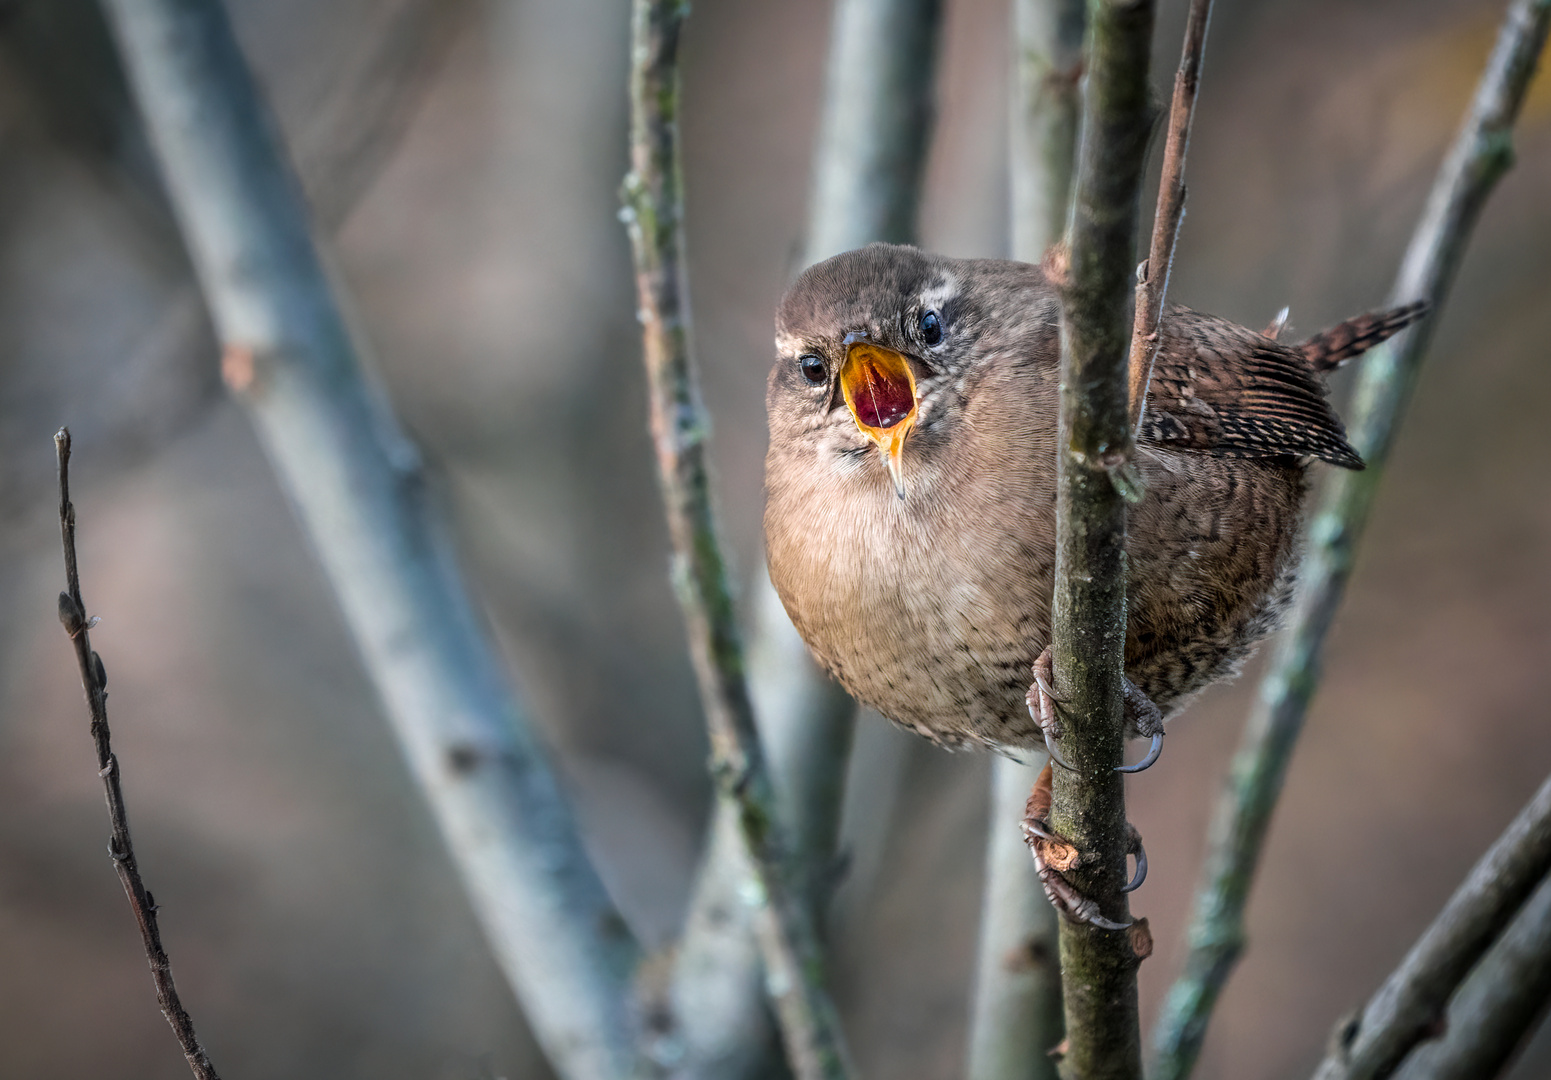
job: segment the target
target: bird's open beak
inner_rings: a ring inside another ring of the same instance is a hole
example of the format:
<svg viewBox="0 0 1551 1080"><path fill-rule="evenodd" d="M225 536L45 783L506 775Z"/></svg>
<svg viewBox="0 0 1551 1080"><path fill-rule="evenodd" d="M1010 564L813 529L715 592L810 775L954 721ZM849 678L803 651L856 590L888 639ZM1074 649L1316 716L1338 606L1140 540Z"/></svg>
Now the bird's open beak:
<svg viewBox="0 0 1551 1080"><path fill-rule="evenodd" d="M902 448L916 421L918 405L915 377L904 354L861 339L861 334L848 334L845 340L847 352L838 377L844 398L860 431L874 441L882 451L899 497L903 499L905 492L902 471Z"/></svg>

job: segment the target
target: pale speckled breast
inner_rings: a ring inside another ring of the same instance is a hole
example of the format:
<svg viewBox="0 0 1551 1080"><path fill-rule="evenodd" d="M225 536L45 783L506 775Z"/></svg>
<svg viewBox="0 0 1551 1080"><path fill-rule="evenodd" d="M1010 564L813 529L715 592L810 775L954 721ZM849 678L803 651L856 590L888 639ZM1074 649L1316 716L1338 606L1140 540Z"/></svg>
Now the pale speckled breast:
<svg viewBox="0 0 1551 1080"><path fill-rule="evenodd" d="M766 539L771 578L795 624L820 662L858 699L913 730L944 744L1026 745L1036 737L1023 703L1031 662L1045 642L1053 562L1053 436L1036 422L1039 398L1054 404L1054 378L1026 374L1019 385L977 391L962 422L978 427L977 462L965 462L950 444L906 459L906 498L897 498L875 450L825 459L808 440L772 447L767 465Z"/></svg>

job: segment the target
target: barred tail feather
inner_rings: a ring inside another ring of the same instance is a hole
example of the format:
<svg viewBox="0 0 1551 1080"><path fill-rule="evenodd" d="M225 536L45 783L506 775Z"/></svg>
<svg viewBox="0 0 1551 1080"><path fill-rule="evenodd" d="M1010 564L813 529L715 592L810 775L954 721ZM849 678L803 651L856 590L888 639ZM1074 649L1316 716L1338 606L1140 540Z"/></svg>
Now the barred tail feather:
<svg viewBox="0 0 1551 1080"><path fill-rule="evenodd" d="M1382 342L1419 319L1429 311L1429 304L1424 299L1390 310L1359 315L1314 335L1298 346L1311 366L1317 371L1328 372Z"/></svg>

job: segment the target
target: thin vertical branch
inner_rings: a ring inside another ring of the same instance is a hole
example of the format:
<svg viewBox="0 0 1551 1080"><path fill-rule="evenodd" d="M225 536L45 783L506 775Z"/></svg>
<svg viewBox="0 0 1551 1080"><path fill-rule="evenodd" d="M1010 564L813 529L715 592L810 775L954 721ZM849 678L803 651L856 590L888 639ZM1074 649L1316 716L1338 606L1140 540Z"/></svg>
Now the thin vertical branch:
<svg viewBox="0 0 1551 1080"><path fill-rule="evenodd" d="M1175 77L1158 195L1148 259L1137 281L1129 362L1130 429L1134 434L1144 411L1147 391L1161 338L1159 333L1179 230L1184 215L1186 191L1184 174L1212 0L1191 0L1180 64Z"/></svg>
<svg viewBox="0 0 1551 1080"><path fill-rule="evenodd" d="M634 0L632 30L630 171L624 183L625 218L634 252L653 434L659 477L675 554L675 578L710 736L713 774L720 799L735 808L739 829L763 897L756 928L790 1063L801 1080L847 1076L849 1072L837 1013L826 987L825 960L810 910L790 859L745 680L742 646L713 513L707 454L708 423L691 356L687 278L683 239L683 198L678 133L678 44L688 6L680 0Z"/></svg>
<svg viewBox="0 0 1551 1080"><path fill-rule="evenodd" d="M1551 869L1551 782L1549 778L1476 864L1430 926L1424 931L1402 962L1357 1015L1339 1024L1327 1056L1315 1073L1316 1080L1385 1080L1418 1043L1442 1033L1447 1000Z"/></svg>
<svg viewBox="0 0 1551 1080"><path fill-rule="evenodd" d="M182 1004L174 984L170 961L161 942L155 900L140 876L129 827L118 761L112 750L106 707L106 670L99 656L91 648L89 634L90 626L80 588L75 539L76 517L69 495L70 432L62 427L55 436L58 464L59 512L67 587L59 596L58 614L65 631L72 641L91 718L90 728L110 816L112 834L108 851L138 924L161 1010L177 1039L194 1076L200 1080L220 1080L197 1036L191 1018Z"/></svg>
<svg viewBox="0 0 1551 1080"><path fill-rule="evenodd" d="M834 11L824 101L816 147L804 266L877 240L912 241L933 113L932 103L941 0L838 0ZM790 832L794 860L820 928L834 887L841 809L856 717L856 703L816 665L786 614L766 574L759 573L755 586L748 664L751 694L783 821ZM730 809L718 804L672 978L673 1014L679 1040L676 1075L733 1078L762 1069L767 1052L764 980L744 901L750 874Z"/></svg>
<svg viewBox="0 0 1551 1080"><path fill-rule="evenodd" d="M1112 922L1129 922L1124 886L1127 840L1123 774L1116 772L1123 753L1122 685L1127 620L1125 590L1126 500L1114 471L1124 467L1129 444L1127 366L1139 194L1151 121L1148 72L1155 9L1149 0L1099 0L1091 4L1082 123L1069 235L1069 267L1063 293L1056 572L1052 624L1055 684L1067 730L1060 748L1075 770L1056 770L1051 824L1084 854L1071 882ZM1130 933L1062 920L1060 939L1067 1042L1066 1068L1086 1080L1141 1077L1136 968Z"/></svg>
<svg viewBox="0 0 1551 1080"><path fill-rule="evenodd" d="M1349 424L1349 439L1368 466L1361 472L1340 471L1328 478L1310 527L1299 596L1263 681L1213 822L1208 853L1196 896L1185 969L1169 993L1154 1038L1157 1080L1183 1080L1193 1068L1215 1003L1244 946L1244 910L1273 810L1318 680L1320 651L1344 591L1398 425L1416 383L1433 326L1484 202L1512 162L1511 132L1546 37L1551 0L1513 0L1459 134L1440 169L1392 290L1391 303L1427 299L1433 314L1373 352L1363 361Z"/></svg>
<svg viewBox="0 0 1551 1080"><path fill-rule="evenodd" d="M492 948L552 1065L567 1080L611 1080L632 1074L638 1061L630 1006L637 949L582 848L569 806L471 601L427 491L417 452L401 431L382 390L370 382L313 237L301 191L219 0L106 0L107 11L224 350L223 376L247 412L318 555L408 763L435 816Z"/></svg>
<svg viewBox="0 0 1551 1080"><path fill-rule="evenodd" d="M1481 1080L1499 1075L1519 1050L1551 1001L1551 877L1545 878L1489 951L1483 956L1448 1003L1444 1036L1413 1051L1399 1072L1400 1080Z"/></svg>
<svg viewBox="0 0 1551 1080"><path fill-rule="evenodd" d="M1058 1068L1048 1052L1060 1042L1063 1030L1057 914L1044 895L1019 826L1028 794L1040 771L1040 761L1025 765L1000 757L993 759L986 871L970 1022L968 1080L1055 1080ZM1038 263L1047 247L1060 237L1066 220L1076 148L1085 0L1016 0L1012 6L1013 54L1009 139L1009 176L1012 258Z"/></svg>

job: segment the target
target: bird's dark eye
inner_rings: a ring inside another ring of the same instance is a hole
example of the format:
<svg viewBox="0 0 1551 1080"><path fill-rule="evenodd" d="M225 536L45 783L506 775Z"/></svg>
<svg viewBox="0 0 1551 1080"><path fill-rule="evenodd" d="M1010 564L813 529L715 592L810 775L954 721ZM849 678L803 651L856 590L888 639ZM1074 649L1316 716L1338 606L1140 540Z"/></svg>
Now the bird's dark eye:
<svg viewBox="0 0 1551 1080"><path fill-rule="evenodd" d="M935 311L928 311L921 316L920 327L924 342L929 346L936 346L942 341L943 333L939 318Z"/></svg>
<svg viewBox="0 0 1551 1080"><path fill-rule="evenodd" d="M811 354L800 357L799 364L801 373L809 384L816 386L827 382L827 374L824 362L821 357Z"/></svg>

